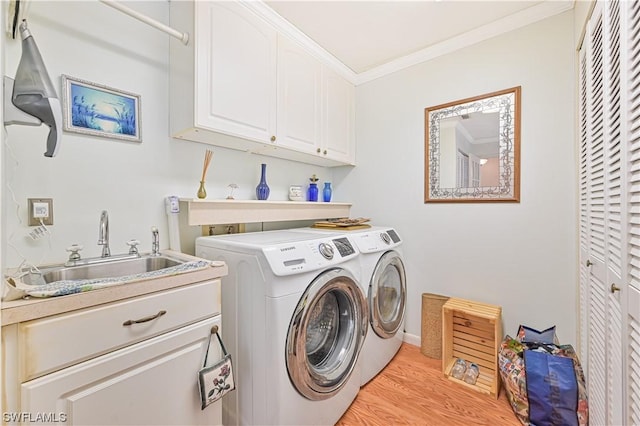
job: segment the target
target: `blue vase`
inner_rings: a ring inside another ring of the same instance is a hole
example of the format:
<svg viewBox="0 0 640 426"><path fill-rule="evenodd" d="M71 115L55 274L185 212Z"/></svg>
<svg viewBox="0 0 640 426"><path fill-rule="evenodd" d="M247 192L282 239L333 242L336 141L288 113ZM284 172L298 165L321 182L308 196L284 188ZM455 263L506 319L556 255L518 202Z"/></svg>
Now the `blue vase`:
<svg viewBox="0 0 640 426"><path fill-rule="evenodd" d="M313 201L314 202L318 200L318 191L317 184L315 183L310 183L308 190L307 196L307 200L309 201Z"/></svg>
<svg viewBox="0 0 640 426"><path fill-rule="evenodd" d="M330 202L331 200L332 192L331 183L329 182L324 182L323 197L323 201L326 202Z"/></svg>
<svg viewBox="0 0 640 426"><path fill-rule="evenodd" d="M262 163L261 166L261 179L256 189L256 198L259 200L267 200L269 196L270 189L266 181L266 164Z"/></svg>

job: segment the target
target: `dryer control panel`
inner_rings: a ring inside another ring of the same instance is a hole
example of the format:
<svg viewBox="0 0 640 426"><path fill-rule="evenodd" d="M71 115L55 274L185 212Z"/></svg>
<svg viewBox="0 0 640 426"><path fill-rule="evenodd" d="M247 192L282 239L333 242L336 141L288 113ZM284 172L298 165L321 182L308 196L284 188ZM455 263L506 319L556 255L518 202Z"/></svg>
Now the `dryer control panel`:
<svg viewBox="0 0 640 426"><path fill-rule="evenodd" d="M395 229L388 229L386 230L379 230L368 232L355 233L352 237L360 253L371 253L385 251L389 249L401 245L401 240Z"/></svg>

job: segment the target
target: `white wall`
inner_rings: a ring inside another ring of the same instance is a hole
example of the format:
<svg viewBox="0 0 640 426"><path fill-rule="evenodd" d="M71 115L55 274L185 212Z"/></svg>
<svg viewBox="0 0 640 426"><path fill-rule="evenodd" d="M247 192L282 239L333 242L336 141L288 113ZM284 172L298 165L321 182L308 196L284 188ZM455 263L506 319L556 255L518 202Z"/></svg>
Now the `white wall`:
<svg viewBox="0 0 640 426"><path fill-rule="evenodd" d="M194 143L169 138L168 110L168 92L169 36L97 2L32 1L27 21L51 76L60 89L60 75L65 74L141 95L143 143L138 144L68 133L64 133L58 156L52 159L43 157L47 127L9 126L3 147L5 180L13 189L17 205L3 185L2 191L4 232L2 241L3 267L15 267L22 261L22 255L31 263L66 261L65 248L76 242L84 246L83 257L98 256L101 248L97 244L99 216L102 209L109 211L112 255L127 252L126 241L133 238L141 240L141 251L150 251L151 226L159 226L162 249L168 246L164 196L196 197L205 150L210 147L215 153L207 177L208 199L221 199L228 195L228 183L236 183L240 187L235 193L236 199L255 199L255 188L260 178L260 162L267 162L267 181L271 188L270 200L286 200L289 184L307 185L309 176L316 173L321 181L332 181L333 170ZM26 207L28 197L54 198L54 222L50 244L45 240L34 242L28 238ZM168 1L136 2L124 3L162 22L169 23ZM5 66L4 74L13 77L21 54L20 42L1 37ZM350 198L334 183L334 201L346 201Z"/></svg>
<svg viewBox="0 0 640 426"><path fill-rule="evenodd" d="M421 294L427 292L477 300L502 306L504 331L513 335L520 323L541 329L556 324L561 342L576 343L576 331L577 203L577 164L574 141L575 111L573 13L566 13L358 86L356 96L358 167L348 173L337 173L342 189L351 195L354 216L371 216L376 224L395 226L403 239L408 279L407 334L420 336ZM424 108L514 86L522 86L521 203L466 204L424 204Z"/></svg>
<svg viewBox="0 0 640 426"><path fill-rule="evenodd" d="M207 179L209 198L225 198L227 183L238 183L236 198L253 199L261 162L269 163L267 180L272 190L271 199L285 199L289 184L304 184L312 173L334 182L334 200L354 202L353 216L371 216L375 223L394 225L404 238L410 291L406 327L408 333L420 336L421 292L432 292L498 304L503 307L505 332L513 333L520 322L541 328L557 323L561 340L575 342L576 228L576 161L574 149L574 49L572 12L567 13L357 87L357 114L358 164L356 168L327 169L217 148ZM3 172L15 195L17 206L3 184L2 267L17 266L22 260L12 246L33 263L66 260L65 248L73 243L85 245L84 257L100 255L100 247L96 245L100 210L108 209L111 220L111 245L113 254L126 251L125 241L138 237L145 252L150 248L150 226L160 227L162 249L168 246L163 200L166 195L195 196L204 152L210 146L168 138L168 36L96 2L51 2L30 2L29 25L53 79L59 85L61 73L141 94L143 144L64 133L59 155L54 159L43 158L46 127L9 126L3 138ZM522 85L522 201L518 204L423 204L424 108L517 85ZM51 241L32 242L27 238L26 200L29 196L54 198L54 220ZM20 42L1 38L6 75L14 76L20 54ZM132 2L128 5L163 22L168 22L168 2Z"/></svg>

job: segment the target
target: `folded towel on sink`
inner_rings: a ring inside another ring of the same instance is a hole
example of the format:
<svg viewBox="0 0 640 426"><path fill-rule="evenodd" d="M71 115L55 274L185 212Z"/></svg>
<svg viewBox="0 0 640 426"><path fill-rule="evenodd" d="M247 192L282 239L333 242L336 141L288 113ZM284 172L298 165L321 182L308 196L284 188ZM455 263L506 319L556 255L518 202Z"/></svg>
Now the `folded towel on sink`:
<svg viewBox="0 0 640 426"><path fill-rule="evenodd" d="M218 266L222 262L202 260L197 260L170 267L153 271L123 276L117 277L71 280L64 280L38 285L30 285L23 283L19 280L11 279L7 282L8 286L13 286L15 290L21 294L21 297L28 296L43 298L67 295L108 287L146 280L192 272L214 266ZM13 294L18 294L14 290Z"/></svg>

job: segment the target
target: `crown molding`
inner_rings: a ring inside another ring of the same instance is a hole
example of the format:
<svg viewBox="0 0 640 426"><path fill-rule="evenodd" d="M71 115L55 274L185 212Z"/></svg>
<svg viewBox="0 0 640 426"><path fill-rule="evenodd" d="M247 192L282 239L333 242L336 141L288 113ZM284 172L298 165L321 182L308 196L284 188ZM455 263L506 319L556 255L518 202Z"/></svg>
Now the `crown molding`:
<svg viewBox="0 0 640 426"><path fill-rule="evenodd" d="M274 27L280 33L300 44L319 60L332 69L344 78L355 84L357 74L334 56L319 45L313 40L284 18L268 6L261 0L241 0L240 3L245 7Z"/></svg>
<svg viewBox="0 0 640 426"><path fill-rule="evenodd" d="M547 0L541 3L478 28L416 52L399 58L361 73L356 73L292 24L268 6L261 0L240 0L241 4L274 27L279 32L302 45L314 56L349 81L355 85L360 85L415 65L472 45L564 12L573 9L573 1L561 1Z"/></svg>
<svg viewBox="0 0 640 426"><path fill-rule="evenodd" d="M564 12L573 9L573 2L561 1L546 1L496 21L411 54L397 59L367 71L357 74L354 84L359 85L432 59L478 43L488 39L514 30Z"/></svg>

